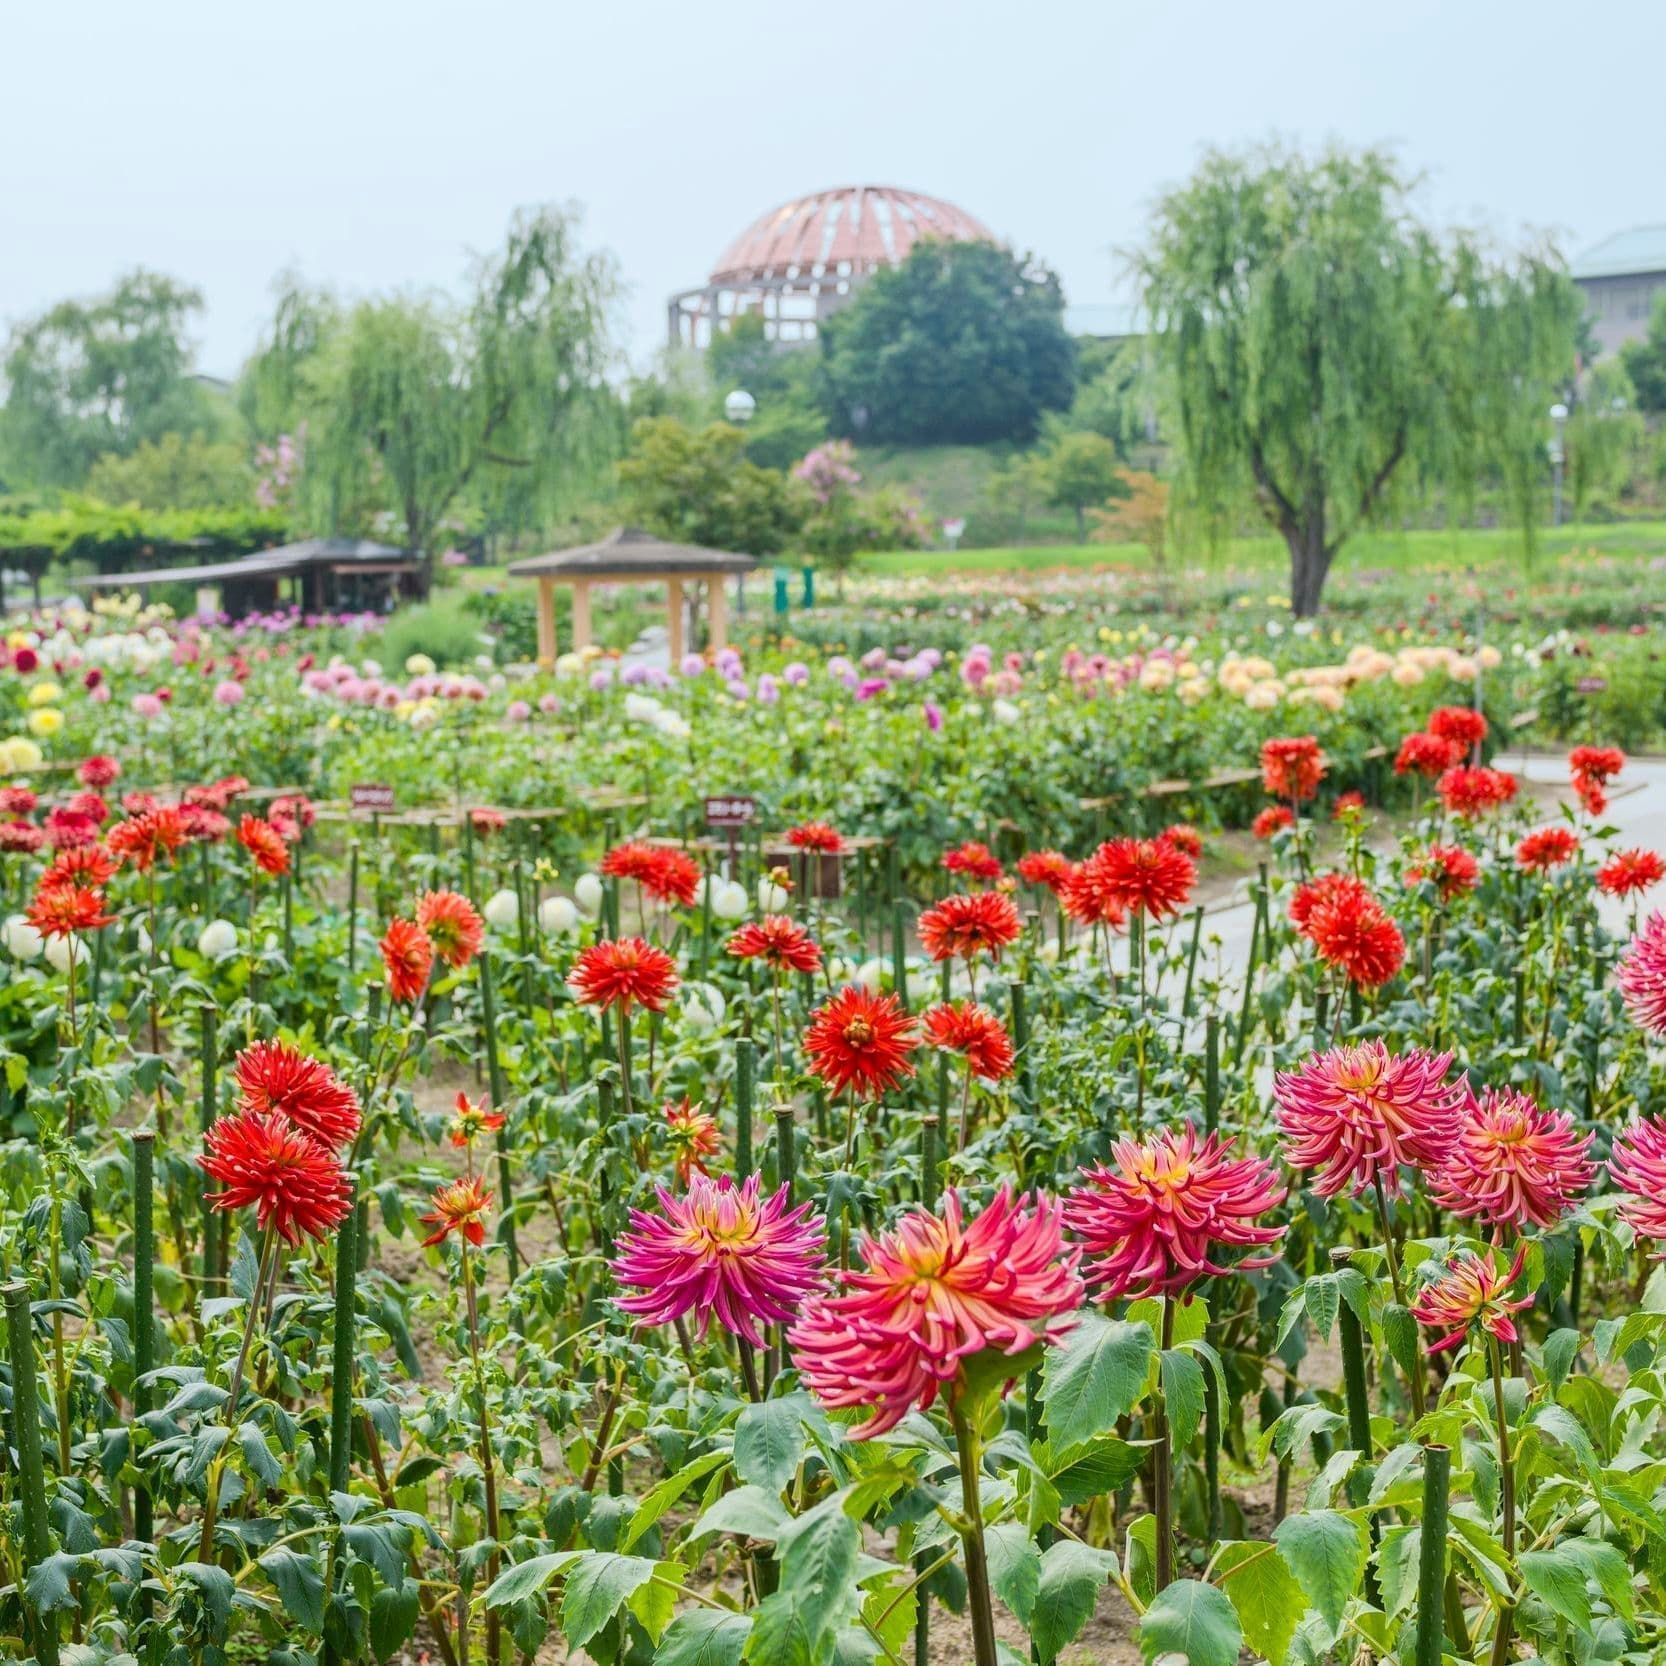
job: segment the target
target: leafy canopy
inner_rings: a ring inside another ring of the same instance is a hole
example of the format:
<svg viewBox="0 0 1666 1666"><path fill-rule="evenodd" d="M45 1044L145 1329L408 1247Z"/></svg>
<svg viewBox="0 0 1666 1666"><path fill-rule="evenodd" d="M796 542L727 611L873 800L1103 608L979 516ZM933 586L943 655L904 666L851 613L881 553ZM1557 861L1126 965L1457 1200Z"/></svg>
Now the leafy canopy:
<svg viewBox="0 0 1666 1666"><path fill-rule="evenodd" d="M1074 346L1063 324L1063 295L1054 273L990 243L918 243L900 266L875 273L846 308L822 325L820 364L824 405L833 431L864 441L910 444L971 443L1033 439L1045 412L1068 407L1074 391Z"/></svg>

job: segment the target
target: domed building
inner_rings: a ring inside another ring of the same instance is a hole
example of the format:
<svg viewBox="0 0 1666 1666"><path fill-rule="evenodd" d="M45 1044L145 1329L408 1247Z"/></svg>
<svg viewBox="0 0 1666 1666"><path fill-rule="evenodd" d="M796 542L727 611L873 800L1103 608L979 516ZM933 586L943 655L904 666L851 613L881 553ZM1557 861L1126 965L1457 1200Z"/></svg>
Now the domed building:
<svg viewBox="0 0 1666 1666"><path fill-rule="evenodd" d="M996 241L992 231L962 209L940 199L896 187L865 185L830 189L783 204L753 222L724 251L704 285L673 296L668 304L669 343L702 348L731 319L754 311L762 316L769 338L785 342L814 340L821 321L846 303L857 287L877 270L901 263L921 240Z"/></svg>

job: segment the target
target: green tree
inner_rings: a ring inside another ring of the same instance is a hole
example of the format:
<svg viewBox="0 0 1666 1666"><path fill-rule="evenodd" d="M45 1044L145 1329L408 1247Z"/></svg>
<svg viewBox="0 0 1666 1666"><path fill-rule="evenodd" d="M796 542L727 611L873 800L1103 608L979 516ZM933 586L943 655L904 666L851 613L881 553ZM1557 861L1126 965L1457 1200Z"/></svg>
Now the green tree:
<svg viewBox="0 0 1666 1666"><path fill-rule="evenodd" d="M87 493L110 504L136 504L145 509L201 509L252 503L255 478L246 446L234 441L211 442L197 433L189 436L173 433L140 444L128 455L110 454L95 461L87 479Z"/></svg>
<svg viewBox="0 0 1666 1666"><path fill-rule="evenodd" d="M1151 347L1144 339L1113 342L1090 342L1080 345L1076 394L1067 413L1045 420L1048 430L1093 432L1113 442L1120 456L1128 456L1136 447L1150 445L1155 425L1154 391L1151 385Z"/></svg>
<svg viewBox="0 0 1666 1666"><path fill-rule="evenodd" d="M306 517L324 532L359 533L378 510L400 528L406 545L425 559L429 576L443 533L472 495L490 496L493 476L515 470L521 514L533 498L546 513L557 513L608 459L616 432L613 398L601 380L611 361L606 314L618 288L609 259L579 254L573 221L560 211L545 210L516 217L502 251L480 263L472 293L464 302L396 296L367 300L340 314L315 299L290 318L281 302L273 334L246 372L256 407L302 437L301 498Z"/></svg>
<svg viewBox="0 0 1666 1666"><path fill-rule="evenodd" d="M992 244L929 242L917 244L902 265L875 273L846 308L822 325L820 366L822 395L832 431L868 442L923 444L1032 440L1046 411L1067 408L1074 392L1074 344L1063 326L1063 296L1055 274Z"/></svg>
<svg viewBox="0 0 1666 1666"><path fill-rule="evenodd" d="M1513 431L1540 396L1547 365L1571 366L1576 310L1570 310L1571 285L1549 254L1535 251L1501 266L1461 233L1442 238L1416 221L1409 206L1410 182L1385 153L1331 151L1316 160L1271 147L1244 155L1211 154L1191 181L1162 200L1139 265L1164 385L1174 403L1179 486L1206 514L1251 499L1283 536L1290 552L1292 605L1299 616L1314 614L1335 555L1358 527L1385 510L1396 485L1414 476L1465 497L1488 453L1526 456L1514 439L1489 444L1486 425L1509 415ZM1500 348L1510 335L1532 339L1533 361L1523 387ZM1489 326L1488 315L1503 307L1526 313Z"/></svg>
<svg viewBox="0 0 1666 1666"><path fill-rule="evenodd" d="M805 494L783 474L757 466L744 456L745 437L740 428L719 422L694 430L670 418L654 417L636 423L629 450L618 469L620 486L631 521L662 537L716 549L766 556L785 549L797 533L807 508Z"/></svg>
<svg viewBox="0 0 1666 1666"><path fill-rule="evenodd" d="M806 345L770 340L762 315L744 312L715 336L705 356L715 415L730 392L741 388L754 396L757 411L746 426L745 456L764 468L786 469L827 437L827 418L817 398L818 358Z"/></svg>
<svg viewBox="0 0 1666 1666"><path fill-rule="evenodd" d="M1636 409L1636 391L1621 360L1610 358L1593 364L1578 390L1565 431L1568 498L1574 523L1582 523L1588 511L1607 497L1621 495L1633 481L1646 433L1645 421Z"/></svg>
<svg viewBox="0 0 1666 1666"><path fill-rule="evenodd" d="M1062 434L1043 456L1043 471L1049 503L1074 511L1078 542L1087 540L1086 510L1100 506L1123 490L1122 471L1115 444L1099 434L1086 431Z"/></svg>
<svg viewBox="0 0 1666 1666"><path fill-rule="evenodd" d="M198 291L159 274L137 269L121 278L109 293L90 300L66 300L13 330L4 359L5 404L0 409L0 467L14 484L50 489L80 486L99 456L125 454L167 433L215 432L221 422L208 392L190 376L192 358L185 332L204 304Z"/></svg>
<svg viewBox="0 0 1666 1666"><path fill-rule="evenodd" d="M1638 408L1650 412L1666 412L1666 289L1654 295L1646 336L1643 340L1627 343L1621 350L1621 358L1635 391Z"/></svg>
<svg viewBox="0 0 1666 1666"><path fill-rule="evenodd" d="M1016 454L992 470L983 484L983 497L1003 527L1002 536L1022 544L1027 536L1028 521L1031 510L1046 497L1048 488L1046 459L1039 451Z"/></svg>

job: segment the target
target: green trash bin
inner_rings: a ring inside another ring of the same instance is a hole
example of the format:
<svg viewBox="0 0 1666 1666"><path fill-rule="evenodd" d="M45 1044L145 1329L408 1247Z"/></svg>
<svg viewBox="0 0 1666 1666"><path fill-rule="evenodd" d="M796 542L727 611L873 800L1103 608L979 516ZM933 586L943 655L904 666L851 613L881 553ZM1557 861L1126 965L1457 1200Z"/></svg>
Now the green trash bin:
<svg viewBox="0 0 1666 1666"><path fill-rule="evenodd" d="M778 568L773 571L774 589L774 610L777 616L785 617L790 609L789 586L789 576L786 570Z"/></svg>
<svg viewBox="0 0 1666 1666"><path fill-rule="evenodd" d="M814 568L806 565L802 570L802 606L807 609L815 607L815 597Z"/></svg>

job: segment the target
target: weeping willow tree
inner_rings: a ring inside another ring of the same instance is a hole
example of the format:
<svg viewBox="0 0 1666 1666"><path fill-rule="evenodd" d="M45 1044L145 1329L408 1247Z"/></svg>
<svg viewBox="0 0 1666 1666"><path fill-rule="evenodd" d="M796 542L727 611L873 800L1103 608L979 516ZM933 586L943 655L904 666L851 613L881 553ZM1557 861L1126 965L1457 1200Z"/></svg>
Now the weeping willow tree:
<svg viewBox="0 0 1666 1666"><path fill-rule="evenodd" d="M1242 155L1211 154L1191 181L1160 201L1146 250L1137 260L1163 385L1172 403L1180 489L1195 512L1217 518L1252 500L1285 540L1290 553L1292 605L1299 617L1314 614L1336 554L1355 532L1418 487L1443 489L1452 501L1466 504L1484 467L1526 462L1519 434L1531 409L1543 420L1547 391L1572 369L1577 306L1571 285L1550 251L1533 250L1500 264L1465 234L1436 235L1410 212L1411 182L1385 153L1332 151L1316 159L1273 146ZM1512 340L1528 355L1510 362Z"/></svg>
<svg viewBox="0 0 1666 1666"><path fill-rule="evenodd" d="M479 263L468 299L395 295L340 308L330 297L294 286L281 298L270 336L243 376L245 409L260 412L261 426L300 434L302 517L319 532L352 534L390 517L431 574L433 561L462 505L514 501L520 513L557 514L612 455L619 434L615 403L602 378L611 361L607 314L618 287L610 258L580 253L571 216L548 208L516 217L502 251Z"/></svg>

